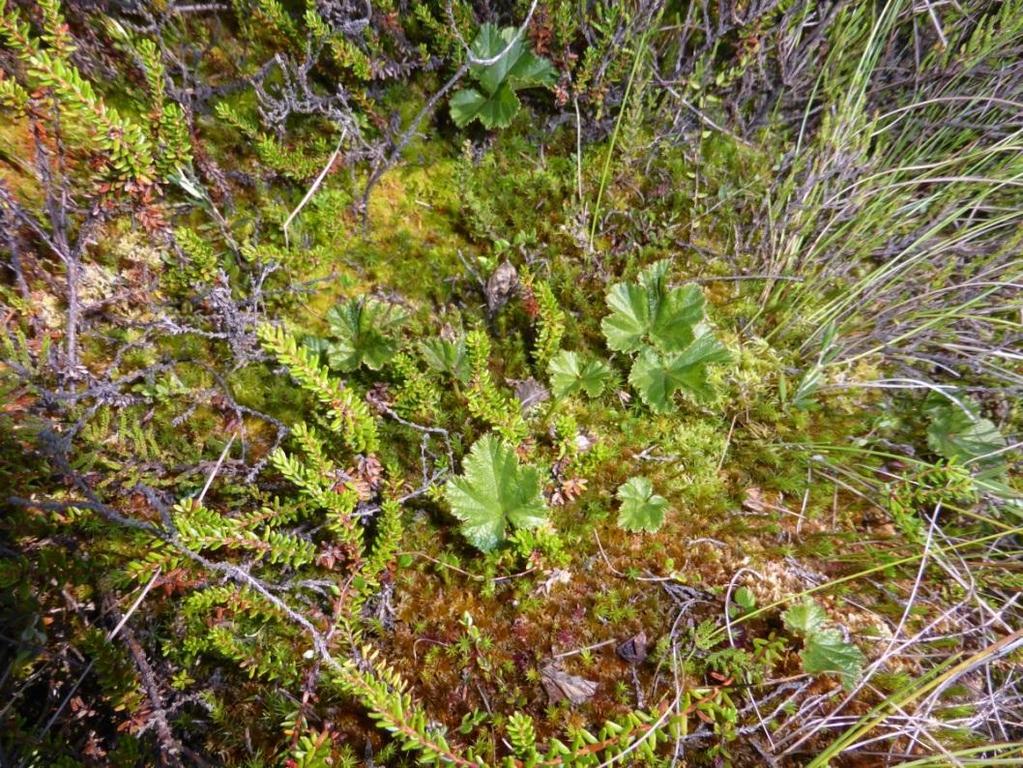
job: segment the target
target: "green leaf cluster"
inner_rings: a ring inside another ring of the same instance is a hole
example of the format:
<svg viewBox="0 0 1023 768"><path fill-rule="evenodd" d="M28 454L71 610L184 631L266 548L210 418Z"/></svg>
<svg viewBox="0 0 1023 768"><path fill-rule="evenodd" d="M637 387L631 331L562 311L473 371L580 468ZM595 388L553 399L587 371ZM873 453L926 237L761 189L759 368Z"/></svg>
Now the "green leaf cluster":
<svg viewBox="0 0 1023 768"><path fill-rule="evenodd" d="M437 372L446 375L463 384L468 383L470 376L470 370L464 337L459 337L455 340L449 340L438 336L421 341L419 346L420 352L428 367Z"/></svg>
<svg viewBox="0 0 1023 768"><path fill-rule="evenodd" d="M168 638L164 643L164 654L173 659L181 658L189 667L202 657L211 654L231 660L247 673L249 678L257 678L289 686L298 683L300 658L293 652L294 644L300 642L300 631L288 622L281 612L255 590L230 584L209 586L191 593L183 602L181 615L184 620L184 637ZM211 615L218 614L231 616L231 622L211 622Z"/></svg>
<svg viewBox="0 0 1023 768"><path fill-rule="evenodd" d="M844 640L841 631L829 626L830 622L823 608L813 600L808 599L801 603L790 607L782 616L787 629L802 637L804 645L800 655L804 672L812 675L833 674L839 676L847 689L851 689L860 676L865 660L864 656L857 646Z"/></svg>
<svg viewBox="0 0 1023 768"><path fill-rule="evenodd" d="M491 348L489 337L483 330L473 330L466 335L466 352L470 373L469 388L466 394L468 410L472 416L486 422L495 428L506 441L516 444L526 436L527 430L518 400L498 388L489 369Z"/></svg>
<svg viewBox="0 0 1023 768"><path fill-rule="evenodd" d="M359 662L349 659L341 662L333 680L344 692L362 702L377 725L393 736L404 750L416 752L419 765L438 765L467 764L448 742L442 729L432 722L423 708L416 703L399 673L390 667L371 646L364 646L361 650Z"/></svg>
<svg viewBox="0 0 1023 768"><path fill-rule="evenodd" d="M379 445L376 423L366 404L349 389L342 387L342 383L331 377L328 370L320 364L316 353L299 345L294 336L281 327L267 324L259 328L257 332L262 345L287 367L293 378L322 405L328 406L324 417L330 431L347 442L355 452L368 453L376 450Z"/></svg>
<svg viewBox="0 0 1023 768"><path fill-rule="evenodd" d="M489 65L472 64L469 71L478 86L460 89L450 99L450 111L452 119L459 128L463 128L474 120L478 120L488 129L507 127L520 108L520 102L515 92L524 88L553 85L556 77L554 68L548 60L537 56L528 49L521 33L514 26L501 29L490 23L482 25L470 48L475 59L486 61L501 56Z"/></svg>
<svg viewBox="0 0 1023 768"><path fill-rule="evenodd" d="M295 569L312 562L315 556L315 546L312 542L267 526L260 532L253 530L245 519L226 517L196 502L183 502L175 505L172 518L180 540L188 547L197 551L216 551L222 549L237 549L252 552L269 563L284 564Z"/></svg>
<svg viewBox="0 0 1023 768"><path fill-rule="evenodd" d="M565 331L565 325L566 315L548 283L530 278L528 284L536 300L537 306L537 325L538 331L534 351L536 362L541 366L550 361L559 348Z"/></svg>
<svg viewBox="0 0 1023 768"><path fill-rule="evenodd" d="M0 0L0 39L24 64L24 83L11 78L0 78L0 102L21 111L32 109L30 102L44 103L36 95L44 89L54 94L52 102L60 119L62 135L78 147L94 153L94 164L104 167L104 175L111 181L151 183L191 161L191 148L183 113L179 105L166 102L162 79L162 64L159 53L150 40L140 46L140 57L149 77L152 114L143 120L125 116L101 97L71 59L75 49L58 0L44 0L38 4L42 11L42 29L39 36L35 36L16 8L8 6L7 0Z"/></svg>
<svg viewBox="0 0 1023 768"><path fill-rule="evenodd" d="M404 310L397 305L380 301L371 297L365 297L360 299L351 299L331 308L326 315L330 336L326 341L319 345L325 351L328 364L333 370L346 372L353 371L364 365L371 370L379 370L391 359L398 349L397 333L406 318Z"/></svg>
<svg viewBox="0 0 1023 768"><path fill-rule="evenodd" d="M146 38L136 38L114 19L107 17L105 27L108 33L118 44L134 57L143 70L150 103L149 121L157 170L164 179L184 168L192 166L192 150L189 128L185 113L180 104L167 99L166 86L167 73L163 61L161 50L153 40Z"/></svg>
<svg viewBox="0 0 1023 768"><path fill-rule="evenodd" d="M666 413L672 411L674 395L680 391L699 401L710 399L714 394L708 378L708 365L730 362L731 356L705 325L705 298L697 285L671 287L666 280L670 262L662 259L641 272L637 282L621 282L613 285L605 299L611 312L601 323L609 348L635 356L628 381L636 389L644 403L655 412Z"/></svg>

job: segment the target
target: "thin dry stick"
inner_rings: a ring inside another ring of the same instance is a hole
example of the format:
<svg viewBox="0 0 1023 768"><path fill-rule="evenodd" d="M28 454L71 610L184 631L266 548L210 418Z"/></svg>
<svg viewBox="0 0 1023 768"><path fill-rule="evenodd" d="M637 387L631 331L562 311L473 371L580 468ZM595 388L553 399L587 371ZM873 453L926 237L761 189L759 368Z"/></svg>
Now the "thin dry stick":
<svg viewBox="0 0 1023 768"><path fill-rule="evenodd" d="M582 148L581 117L578 102L578 98L573 98L573 102L576 119L576 152L577 192L580 205L585 206L585 202L583 190L582 163Z"/></svg>
<svg viewBox="0 0 1023 768"><path fill-rule="evenodd" d="M734 429L738 416L736 413L733 417L726 437L725 444L718 462L716 470L720 472L726 459L728 451L734 431Z"/></svg>
<svg viewBox="0 0 1023 768"><path fill-rule="evenodd" d="M181 756L183 749L182 745L174 735L168 719L168 712L164 704L156 674L132 628L122 618L117 627L123 627L122 638L134 661L142 683L150 702L149 724L155 727L160 747L160 764L172 768L184 768ZM119 613L114 602L108 598L108 609L115 617Z"/></svg>
<svg viewBox="0 0 1023 768"><path fill-rule="evenodd" d="M595 540L601 555L610 572L617 577L622 578L631 578L636 581L645 582L665 582L678 581L674 576L659 577L655 576L649 576L643 577L639 576L631 577L615 568L611 562L603 547L598 532L594 531Z"/></svg>
<svg viewBox="0 0 1023 768"><path fill-rule="evenodd" d="M311 199L318 189L333 166L341 150L343 142L347 134L347 127L343 127L337 146L327 162L299 204L290 214L283 225L286 247L290 247L289 236L289 226L294 219Z"/></svg>
<svg viewBox="0 0 1023 768"><path fill-rule="evenodd" d="M224 448L217 462L211 471L202 490L197 498L197 502L201 504L215 477L222 466L226 458L236 436L237 433L233 434Z"/></svg>
<svg viewBox="0 0 1023 768"><path fill-rule="evenodd" d="M554 655L553 658L558 659L564 658L604 647L617 642L615 638L612 638L607 640L600 642L581 648L575 649Z"/></svg>

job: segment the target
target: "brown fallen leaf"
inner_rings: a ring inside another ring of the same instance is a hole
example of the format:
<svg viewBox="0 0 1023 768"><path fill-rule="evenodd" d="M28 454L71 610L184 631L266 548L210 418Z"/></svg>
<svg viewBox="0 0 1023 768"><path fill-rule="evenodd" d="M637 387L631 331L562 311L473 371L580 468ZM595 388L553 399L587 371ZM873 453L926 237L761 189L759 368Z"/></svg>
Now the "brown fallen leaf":
<svg viewBox="0 0 1023 768"><path fill-rule="evenodd" d="M616 648L617 655L623 660L632 665L637 665L643 662L646 658L648 653L646 632L641 630L639 633L631 637L619 644Z"/></svg>
<svg viewBox="0 0 1023 768"><path fill-rule="evenodd" d="M588 481L584 478L569 478L563 482L559 488L555 489L551 495L550 502L553 506L561 506L574 500L585 491Z"/></svg>
<svg viewBox="0 0 1023 768"><path fill-rule="evenodd" d="M597 689L597 683L578 676L570 675L561 668L556 661L550 661L541 670L541 681L551 704L567 699L571 704L576 705L582 704L592 698Z"/></svg>
<svg viewBox="0 0 1023 768"><path fill-rule="evenodd" d="M359 458L357 468L349 472L356 475L361 479L368 483L373 490L377 489L384 475L384 469L382 463L376 456L371 455Z"/></svg>
<svg viewBox="0 0 1023 768"><path fill-rule="evenodd" d="M496 268L487 281L485 291L488 308L490 315L494 315L509 299L518 289L519 281L517 270L510 262L504 261Z"/></svg>
<svg viewBox="0 0 1023 768"><path fill-rule="evenodd" d="M772 494L766 493L758 487L754 486L746 489L745 496L741 506L746 510L753 513L760 514L766 513L770 510L780 510L779 504L781 500L780 494L774 493Z"/></svg>
<svg viewBox="0 0 1023 768"><path fill-rule="evenodd" d="M547 577L534 591L534 594L541 594L546 596L550 594L553 588L557 585L568 584L571 580L571 572L563 569L556 568L546 573Z"/></svg>
<svg viewBox="0 0 1023 768"><path fill-rule="evenodd" d="M525 413L539 405L541 403L549 399L550 393L541 383L531 376L530 378L522 380L506 380L514 386L514 392L520 404L521 410Z"/></svg>

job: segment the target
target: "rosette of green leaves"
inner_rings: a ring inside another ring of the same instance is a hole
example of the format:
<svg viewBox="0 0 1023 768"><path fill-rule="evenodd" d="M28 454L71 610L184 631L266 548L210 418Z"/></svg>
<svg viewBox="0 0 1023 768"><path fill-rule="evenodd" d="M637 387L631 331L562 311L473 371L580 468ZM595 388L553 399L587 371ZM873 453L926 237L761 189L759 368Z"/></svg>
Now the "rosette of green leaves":
<svg viewBox="0 0 1023 768"><path fill-rule="evenodd" d="M602 328L610 349L636 356L628 379L647 406L656 412L665 413L673 409L673 396L680 391L697 400L707 400L714 395L708 376L708 365L730 361L728 350L713 335L705 323L705 298L699 286L691 284L672 288L667 281L669 262L662 259L641 272L637 282L621 282L612 286L605 300L611 313L603 319Z"/></svg>
<svg viewBox="0 0 1023 768"><path fill-rule="evenodd" d="M520 108L520 101L515 92L525 88L551 86L557 78L553 66L547 59L538 56L528 49L521 33L514 26L501 29L491 24L483 24L470 48L473 56L479 60L486 61L499 57L490 65L471 65L469 70L478 87L464 88L456 92L450 100L450 113L456 125L461 129L477 118L487 129L507 127Z"/></svg>
<svg viewBox="0 0 1023 768"><path fill-rule="evenodd" d="M380 370L397 351L399 343L397 332L406 319L406 314L399 306L368 297L343 302L330 309L326 315L329 331L328 339L312 341L309 345L317 351L325 352L329 366L336 371L354 371L363 365L372 370Z"/></svg>

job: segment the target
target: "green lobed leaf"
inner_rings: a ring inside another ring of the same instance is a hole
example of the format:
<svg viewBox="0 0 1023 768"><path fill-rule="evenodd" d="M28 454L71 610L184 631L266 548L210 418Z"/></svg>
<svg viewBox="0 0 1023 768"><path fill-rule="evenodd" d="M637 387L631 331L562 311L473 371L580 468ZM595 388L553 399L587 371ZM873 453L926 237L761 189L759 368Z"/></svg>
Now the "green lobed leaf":
<svg viewBox="0 0 1023 768"><path fill-rule="evenodd" d="M612 313L603 319L602 328L610 349L623 352L636 352L642 349L645 337L651 326L651 309L647 299L647 292L642 286L630 283L613 284L605 300Z"/></svg>
<svg viewBox="0 0 1023 768"><path fill-rule="evenodd" d="M521 103L508 83L503 83L492 96L485 101L480 107L477 116L481 123L488 129L501 128L509 126Z"/></svg>
<svg viewBox="0 0 1023 768"><path fill-rule="evenodd" d="M807 598L802 603L792 606L782 614L782 618L787 629L803 638L804 644L800 655L804 671L808 674L835 674L840 676L846 688L850 688L860 676L865 659L861 651L853 644L846 642L839 631L828 627L829 619L823 608L814 600Z"/></svg>
<svg viewBox="0 0 1023 768"><path fill-rule="evenodd" d="M735 591L733 598L734 603L746 612L753 610L756 606L756 598L753 592L748 587L741 587Z"/></svg>
<svg viewBox="0 0 1023 768"><path fill-rule="evenodd" d="M808 599L801 603L792 606L785 611L782 616L785 627L791 631L805 637L813 634L823 629L828 622L828 616L821 606L812 600Z"/></svg>
<svg viewBox="0 0 1023 768"><path fill-rule="evenodd" d="M352 371L363 365L373 370L379 370L396 353L398 344L392 335L406 318L400 307L370 298L358 300L354 299L332 307L326 316L331 336L326 346L327 360L331 368L342 371Z"/></svg>
<svg viewBox="0 0 1023 768"><path fill-rule="evenodd" d="M494 63L487 65L472 65L471 72L486 94L494 95L502 85L509 85L513 89L525 87L551 85L555 78L554 68L548 60L537 56L527 49L523 34L519 36L517 28L507 27L499 30L494 24L483 24L470 47L476 59L488 60L500 56Z"/></svg>
<svg viewBox="0 0 1023 768"><path fill-rule="evenodd" d="M724 363L730 360L729 351L716 339L708 333L699 337L685 350L677 354L662 355L650 348L645 348L634 363L629 378L630 384L638 391L643 402L654 411L660 413L670 412L673 406L672 397L680 390L697 400L707 400L714 395L709 383L707 366L714 363Z"/></svg>
<svg viewBox="0 0 1023 768"><path fill-rule="evenodd" d="M470 368L466 354L465 338L459 338L456 342L437 337L422 341L419 346L423 358L429 367L435 371L448 375L463 383L467 383L470 377Z"/></svg>
<svg viewBox="0 0 1023 768"><path fill-rule="evenodd" d="M455 93L450 102L449 108L453 120L458 127L463 128L475 119L479 119L484 126L489 129L507 127L520 107L520 103L512 88L506 84L502 84L493 95L485 96L474 88L462 89Z"/></svg>
<svg viewBox="0 0 1023 768"><path fill-rule="evenodd" d="M663 524L668 502L664 497L654 494L651 481L644 477L634 477L629 479L617 489L616 495L621 503L617 522L618 526L628 531L636 532L641 531L656 532Z"/></svg>
<svg viewBox="0 0 1023 768"><path fill-rule="evenodd" d="M657 296L656 306L652 314L652 323L649 331L651 342L665 352L680 351L693 342L698 333L698 326L704 319L705 298L699 286L692 284L670 289L666 286L665 277L667 266L667 261L654 265L657 269L648 269L641 277L648 294L648 299L653 296Z"/></svg>
<svg viewBox="0 0 1023 768"><path fill-rule="evenodd" d="M523 50L517 60L508 73L508 79L516 90L529 87L551 86L556 82L557 74L551 62L547 59L536 55L528 50Z"/></svg>
<svg viewBox="0 0 1023 768"><path fill-rule="evenodd" d="M465 88L457 91L452 97L449 103L449 108L452 119L457 127L463 128L477 118L482 107L488 99L474 88Z"/></svg>
<svg viewBox="0 0 1023 768"><path fill-rule="evenodd" d="M513 449L491 434L487 434L475 443L463 463L463 474L448 481L444 492L454 515L462 522L461 531L468 541L482 551L488 551L504 540L508 525L518 528L535 528L546 520L547 507L542 495L539 473L533 467L521 467Z"/></svg>
<svg viewBox="0 0 1023 768"><path fill-rule="evenodd" d="M476 58L484 60L492 59L505 51L503 55L495 62L485 66L473 65L471 69L472 74L487 94L493 95L504 81L522 53L523 45L521 37L515 40L515 28L511 27L500 29L494 24L486 23L481 26L470 48Z"/></svg>
<svg viewBox="0 0 1023 768"><path fill-rule="evenodd" d="M835 629L827 629L816 632L805 639L803 649L800 655L804 672L808 674L834 674L840 677L845 688L851 689L862 673L865 657L858 647L844 640L840 632Z"/></svg>
<svg viewBox="0 0 1023 768"><path fill-rule="evenodd" d="M1006 440L994 423L979 415L979 408L970 399L957 396L958 404L941 395L933 395L925 406L930 422L927 429L928 446L936 453L947 459L963 462L972 460L986 469L1002 464L1003 458L999 455L993 455L1006 446Z"/></svg>
<svg viewBox="0 0 1023 768"><path fill-rule="evenodd" d="M500 57L489 65L472 65L469 70L479 86L460 89L452 97L449 103L450 114L456 125L461 129L477 118L487 129L508 127L520 107L520 102L514 91L524 88L551 85L556 81L556 73L551 62L528 51L524 38L512 27L501 29L492 24L483 24L470 47L475 58L486 60Z"/></svg>
<svg viewBox="0 0 1023 768"><path fill-rule="evenodd" d="M591 359L581 364L578 353L563 350L549 362L548 371L551 377L551 389L556 397L564 397L584 390L589 397L596 397L600 395L611 376L611 369L605 361L597 359Z"/></svg>
<svg viewBox="0 0 1023 768"><path fill-rule="evenodd" d="M661 260L651 265L639 275L638 282L614 284L605 299L612 313L603 319L602 326L609 347L616 351L637 352L649 344L664 352L679 352L689 346L699 334L699 326L704 318L705 299L699 286L693 284L672 288L667 284L667 274L670 264L669 260Z"/></svg>

